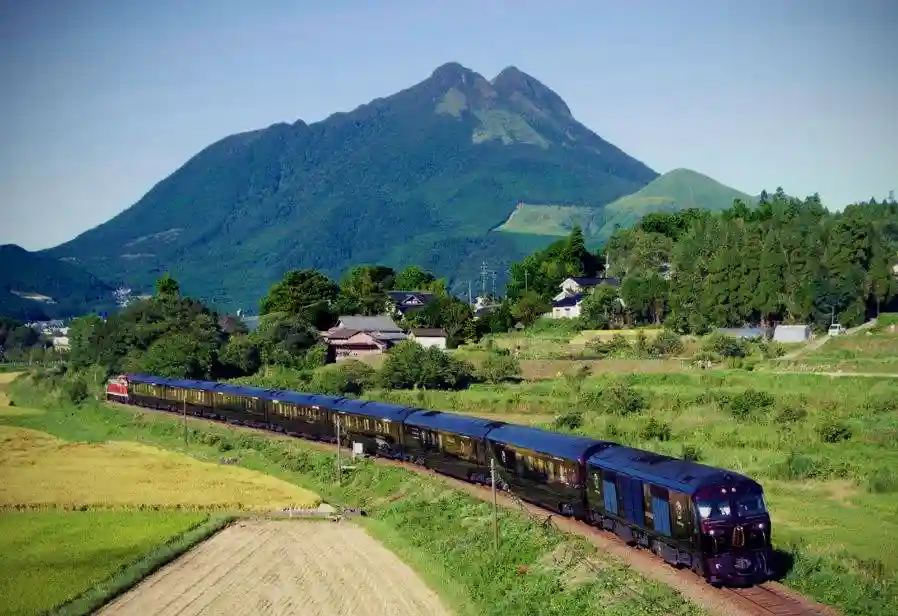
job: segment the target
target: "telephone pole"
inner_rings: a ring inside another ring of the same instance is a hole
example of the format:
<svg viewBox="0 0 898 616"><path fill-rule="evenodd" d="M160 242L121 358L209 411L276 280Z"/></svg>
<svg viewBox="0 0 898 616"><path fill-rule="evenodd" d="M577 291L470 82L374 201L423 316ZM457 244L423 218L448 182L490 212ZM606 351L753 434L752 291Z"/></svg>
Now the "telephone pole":
<svg viewBox="0 0 898 616"><path fill-rule="evenodd" d="M497 275L495 270L493 270L489 273L491 273L492 283L492 293L491 297L493 298L493 301L495 301L496 293L496 279Z"/></svg>
<svg viewBox="0 0 898 616"><path fill-rule="evenodd" d="M498 552L499 544L499 532L497 506L496 475L495 462L495 458L491 456L490 463L491 485L493 504L493 516L494 538L494 551Z"/></svg>
<svg viewBox="0 0 898 616"><path fill-rule="evenodd" d="M482 261L481 270L480 274L481 278L481 287L482 285L481 297L486 297L486 285L487 269L487 265L486 261Z"/></svg>
<svg viewBox="0 0 898 616"><path fill-rule="evenodd" d="M342 472L341 465L341 452L340 415L335 413L336 438L337 442L336 458L337 474L337 484L341 485L341 476Z"/></svg>

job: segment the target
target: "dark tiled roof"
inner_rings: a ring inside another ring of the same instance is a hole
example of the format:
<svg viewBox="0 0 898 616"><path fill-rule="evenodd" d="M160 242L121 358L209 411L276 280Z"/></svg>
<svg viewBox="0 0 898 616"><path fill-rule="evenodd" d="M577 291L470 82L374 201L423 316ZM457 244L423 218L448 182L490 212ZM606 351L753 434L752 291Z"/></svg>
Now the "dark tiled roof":
<svg viewBox="0 0 898 616"><path fill-rule="evenodd" d="M554 308L573 307L579 303L584 298L584 294L577 294L552 302L553 309Z"/></svg>
<svg viewBox="0 0 898 616"><path fill-rule="evenodd" d="M438 328L411 328L410 333L417 337L445 337L447 333L443 330Z"/></svg>
<svg viewBox="0 0 898 616"><path fill-rule="evenodd" d="M602 283L603 279L599 278L573 277L570 278L580 286L594 286L598 285Z"/></svg>
<svg viewBox="0 0 898 616"><path fill-rule="evenodd" d="M385 332L402 331L400 327L394 322L390 316L383 315L377 316L364 316L348 315L339 317L339 321L345 329L351 329L368 332Z"/></svg>

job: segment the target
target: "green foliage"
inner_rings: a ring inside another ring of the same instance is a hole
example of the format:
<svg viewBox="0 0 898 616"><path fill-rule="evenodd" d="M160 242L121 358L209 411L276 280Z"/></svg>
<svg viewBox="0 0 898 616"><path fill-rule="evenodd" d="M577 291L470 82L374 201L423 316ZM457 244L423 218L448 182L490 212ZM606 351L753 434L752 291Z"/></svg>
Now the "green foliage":
<svg viewBox="0 0 898 616"><path fill-rule="evenodd" d="M74 404L79 405L86 401L89 395L89 390L86 382L80 377L76 377L65 382L64 392L68 400Z"/></svg>
<svg viewBox="0 0 898 616"><path fill-rule="evenodd" d="M623 324L625 311L620 301L620 293L618 289L608 284L599 284L582 301L580 318L584 328L595 329L619 328Z"/></svg>
<svg viewBox="0 0 898 616"><path fill-rule="evenodd" d="M702 346L703 350L710 352L720 357L726 358L739 357L745 357L748 353L749 344L743 339L732 336L719 332L714 332L704 338Z"/></svg>
<svg viewBox="0 0 898 616"><path fill-rule="evenodd" d="M562 429L575 430L581 427L584 421L583 412L574 408L570 408L562 414L557 416L554 421L554 427L557 429Z"/></svg>
<svg viewBox="0 0 898 616"><path fill-rule="evenodd" d="M306 352L318 343L318 335L314 328L307 322L300 317L288 315L284 313L271 313L262 317L258 326L250 335L250 339L258 346L262 363L269 365L280 365L288 367L301 368L306 365Z"/></svg>
<svg viewBox="0 0 898 616"><path fill-rule="evenodd" d="M623 382L615 382L603 391L609 412L620 415L630 415L644 410L648 405L648 401L644 395L631 386Z"/></svg>
<svg viewBox="0 0 898 616"><path fill-rule="evenodd" d="M262 363L261 353L258 345L255 340L248 335L238 334L231 337L221 350L219 357L219 361L227 372L234 376L241 376L255 373L260 367Z"/></svg>
<svg viewBox="0 0 898 616"><path fill-rule="evenodd" d="M669 423L663 422L653 416L648 419L646 424L640 429L640 437L645 440L651 440L666 441L670 439L672 434L672 429Z"/></svg>
<svg viewBox="0 0 898 616"><path fill-rule="evenodd" d="M521 369L518 360L514 357L507 353L490 352L477 368L475 372L476 376L479 381L496 384L519 377Z"/></svg>
<svg viewBox="0 0 898 616"><path fill-rule="evenodd" d="M511 307L511 313L519 322L525 326L533 325L540 317L551 309L551 305L549 301L541 296L535 291L528 290L521 293L513 303Z"/></svg>
<svg viewBox="0 0 898 616"><path fill-rule="evenodd" d="M775 404L776 400L771 394L765 391L752 389L748 389L734 396L729 402L729 410L732 415L738 419L744 420L755 416L767 410Z"/></svg>
<svg viewBox="0 0 898 616"><path fill-rule="evenodd" d="M852 430L845 422L834 418L828 418L821 423L817 428L818 434L822 442L829 443L836 443L848 440L852 437Z"/></svg>
<svg viewBox="0 0 898 616"><path fill-rule="evenodd" d="M669 330L665 329L658 333L652 342L651 347L653 354L663 357L676 356L682 353L684 349L681 337L677 334Z"/></svg>
<svg viewBox="0 0 898 616"><path fill-rule="evenodd" d="M458 389L467 386L472 380L473 368L465 362L461 361L434 347L425 348L412 341L403 341L391 349L379 373L381 383L386 387L401 389L423 388L434 389Z"/></svg>
<svg viewBox="0 0 898 616"><path fill-rule="evenodd" d="M308 269L288 271L283 278L272 286L267 294L260 301L261 314L280 313L303 319L321 329L327 329L335 323L334 307L340 288L332 281L318 271Z"/></svg>
<svg viewBox="0 0 898 616"><path fill-rule="evenodd" d="M680 457L683 459L688 461L699 462L702 460L702 457L700 449L694 445L684 443L681 446L681 452Z"/></svg>
<svg viewBox="0 0 898 616"><path fill-rule="evenodd" d="M180 284L170 276L170 274L166 273L156 281L155 287L157 296L164 298L171 298L180 294Z"/></svg>

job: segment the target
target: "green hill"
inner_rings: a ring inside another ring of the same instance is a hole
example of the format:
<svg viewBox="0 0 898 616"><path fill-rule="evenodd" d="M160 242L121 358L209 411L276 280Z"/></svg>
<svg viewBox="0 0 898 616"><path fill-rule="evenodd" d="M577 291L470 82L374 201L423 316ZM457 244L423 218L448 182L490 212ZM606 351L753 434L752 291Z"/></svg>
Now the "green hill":
<svg viewBox="0 0 898 616"><path fill-rule="evenodd" d="M729 208L737 198L751 206L757 204L758 198L726 186L703 174L687 169L676 169L658 177L646 186L630 195L621 198L607 205L603 212L604 223L597 235L603 238L610 236L616 226L626 227L635 223L643 216L652 212L671 212L691 208L719 211Z"/></svg>
<svg viewBox="0 0 898 616"><path fill-rule="evenodd" d="M0 253L0 316L8 316L23 320L37 320L72 316L82 314L92 310L109 310L114 307L113 288L84 270L64 261L28 251L16 245L1 245Z"/></svg>
<svg viewBox="0 0 898 616"><path fill-rule="evenodd" d="M437 68L429 78L400 92L310 125L300 121L227 137L205 148L117 217L44 254L56 258L68 258L112 284L124 284L139 293L150 290L155 279L167 271L179 280L184 291L223 308L253 307L270 284L292 267L313 267L335 277L352 264L378 262L397 267L415 262L455 281L475 278L484 259L498 272L552 238L489 232L504 222L517 203L587 204L596 210L650 183L658 174L577 122L562 99L544 84L511 66L491 80L453 62Z"/></svg>

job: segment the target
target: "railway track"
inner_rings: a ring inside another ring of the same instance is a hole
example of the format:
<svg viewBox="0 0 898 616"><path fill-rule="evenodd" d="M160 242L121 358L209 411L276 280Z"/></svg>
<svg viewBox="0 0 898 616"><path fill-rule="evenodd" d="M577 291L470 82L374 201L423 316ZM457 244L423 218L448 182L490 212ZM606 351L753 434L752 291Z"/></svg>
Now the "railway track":
<svg viewBox="0 0 898 616"><path fill-rule="evenodd" d="M505 508L523 510L532 517L542 520L545 526L582 537L602 551L611 553L645 576L673 587L690 600L703 607L716 616L842 616L838 611L802 595L776 582L770 582L746 588L715 588L691 571L670 566L648 551L631 547L616 535L575 519L565 517L522 500L510 493L498 491L497 502ZM480 500L491 502L492 497L490 487L464 481L438 473L433 470L402 461L372 457L373 463L401 468L419 474L431 476ZM250 431L284 439L296 438L272 431L187 415L188 422L224 424L230 429ZM129 409L152 414L161 413L182 417L178 412L161 411L106 401L109 406ZM336 445L319 441L302 439L304 443L318 450L336 453ZM349 456L348 450L341 448Z"/></svg>

